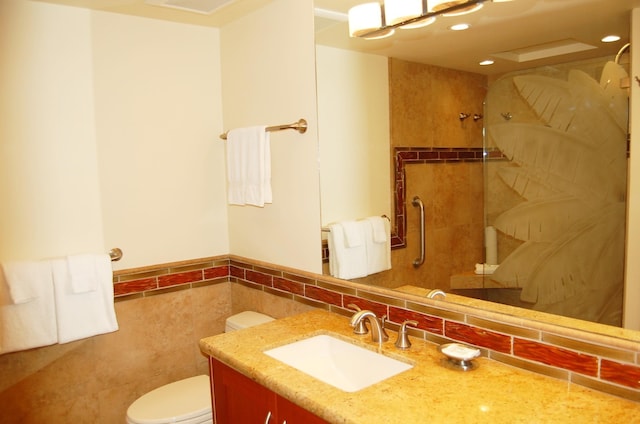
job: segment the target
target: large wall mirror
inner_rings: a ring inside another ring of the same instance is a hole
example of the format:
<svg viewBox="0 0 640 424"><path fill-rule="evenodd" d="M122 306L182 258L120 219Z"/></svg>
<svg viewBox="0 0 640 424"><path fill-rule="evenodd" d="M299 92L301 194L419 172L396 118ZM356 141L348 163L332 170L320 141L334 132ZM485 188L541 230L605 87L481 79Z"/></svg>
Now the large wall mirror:
<svg viewBox="0 0 640 424"><path fill-rule="evenodd" d="M355 281L421 295L437 288L448 292L447 300L479 299L621 327L623 302L628 144L630 49L629 44L631 11L640 1L576 0L523 0L483 2L481 10L459 16L440 16L428 27L409 29L397 28L392 36L378 39L349 38L346 14L359 0L316 0L316 43L323 227L334 221L384 214L391 216L394 235L402 241L400 248L392 249L392 268ZM420 248L420 214L410 203L415 195L424 200L426 241L424 266L412 264ZM471 28L454 32L451 27L462 22ZM620 40L602 42L606 35L619 35Z"/></svg>

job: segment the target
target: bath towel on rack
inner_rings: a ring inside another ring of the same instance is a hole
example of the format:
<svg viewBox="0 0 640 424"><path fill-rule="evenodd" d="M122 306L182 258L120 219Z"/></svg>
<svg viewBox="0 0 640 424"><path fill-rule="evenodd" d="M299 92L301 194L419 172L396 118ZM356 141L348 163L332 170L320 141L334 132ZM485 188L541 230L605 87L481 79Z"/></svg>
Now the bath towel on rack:
<svg viewBox="0 0 640 424"><path fill-rule="evenodd" d="M373 216L365 219L364 222L369 226L365 232L366 235L365 240L367 251L367 271L369 275L391 269L390 221L386 218L378 216Z"/></svg>
<svg viewBox="0 0 640 424"><path fill-rule="evenodd" d="M6 353L55 344L58 340L56 321L53 283L50 263L46 261L28 261L2 264L3 271L0 276L0 353Z"/></svg>
<svg viewBox="0 0 640 424"><path fill-rule="evenodd" d="M270 141L269 134L266 130L266 126L252 126L254 127L240 128L229 131L226 144L227 154L228 203L232 205L252 205L262 207L267 203L272 203Z"/></svg>
<svg viewBox="0 0 640 424"><path fill-rule="evenodd" d="M349 247L345 231L345 226L340 222L329 225L330 230L328 235L329 261L330 271L331 275L337 278L350 279L363 277L367 275L367 260L366 247L364 243L355 246ZM359 222L353 221L349 221L349 231L358 231L362 232L364 228ZM364 239L364 234L359 238Z"/></svg>
<svg viewBox="0 0 640 424"><path fill-rule="evenodd" d="M355 221L351 220L334 223L328 226L329 232L327 238L329 253L329 262L330 274L337 278L347 279L360 278L376 273L391 269L391 250L390 221L385 217L373 216Z"/></svg>
<svg viewBox="0 0 640 424"><path fill-rule="evenodd" d="M113 281L110 257L106 254L80 255L71 259L67 258L56 259L52 261L58 337L59 343L65 343L84 338L116 331L118 327L114 307ZM80 284L71 282L78 278L89 278L93 281L88 284Z"/></svg>

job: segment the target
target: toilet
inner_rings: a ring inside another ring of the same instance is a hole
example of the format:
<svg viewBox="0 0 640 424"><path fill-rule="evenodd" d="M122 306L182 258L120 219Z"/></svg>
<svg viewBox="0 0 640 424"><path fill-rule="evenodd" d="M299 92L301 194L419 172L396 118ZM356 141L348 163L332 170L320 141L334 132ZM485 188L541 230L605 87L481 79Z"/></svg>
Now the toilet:
<svg viewBox="0 0 640 424"><path fill-rule="evenodd" d="M131 424L213 424L209 375L200 375L173 382L155 389L145 394L132 403L127 411L126 423ZM271 321L275 318L253 311L245 311L226 318L225 332L231 332Z"/></svg>

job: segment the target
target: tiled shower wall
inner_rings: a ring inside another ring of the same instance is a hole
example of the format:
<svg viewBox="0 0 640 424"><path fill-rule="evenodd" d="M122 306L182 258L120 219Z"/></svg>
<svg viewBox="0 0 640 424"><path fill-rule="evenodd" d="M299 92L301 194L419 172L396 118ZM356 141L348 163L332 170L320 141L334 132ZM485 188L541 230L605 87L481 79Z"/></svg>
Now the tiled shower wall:
<svg viewBox="0 0 640 424"><path fill-rule="evenodd" d="M579 331L571 331L559 326L518 319L498 313L391 292L368 286L344 283L332 278L234 257L217 257L115 272L116 308L120 331L63 345L58 345L0 356L0 407L3 422L38 423L48 422L107 423L122 423L129 404L139 396L157 386L185 377L207 372L206 363L197 347L198 339L223 332L225 317L242 310L256 310L278 318L320 307L346 316L351 313L345 308L350 302L388 316L392 330L405 319L416 319L420 324L418 330L411 330L413 336L438 343L455 340L479 346L492 359L640 402L640 343Z"/></svg>
<svg viewBox="0 0 640 424"><path fill-rule="evenodd" d="M483 103L487 88L487 78L482 75L393 59L389 59L389 95L391 143L390 157L393 162L394 174L390 183L394 199L393 226L397 232L391 243L406 246L392 251L392 270L357 280L364 283L393 288L399 285L410 285L427 288L450 289L450 276L473 270L476 263L483 261L483 178L482 155ZM420 197L425 207L425 228L426 238L425 265L415 268L412 262L420 256L419 209L410 205L414 196ZM469 116L460 120L461 113Z"/></svg>

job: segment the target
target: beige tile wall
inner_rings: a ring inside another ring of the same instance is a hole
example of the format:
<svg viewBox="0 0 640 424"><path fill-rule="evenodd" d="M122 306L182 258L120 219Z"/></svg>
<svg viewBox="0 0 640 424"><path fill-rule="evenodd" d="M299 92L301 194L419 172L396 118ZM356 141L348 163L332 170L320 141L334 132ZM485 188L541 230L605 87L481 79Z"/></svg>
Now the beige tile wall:
<svg viewBox="0 0 640 424"><path fill-rule="evenodd" d="M91 423L120 424L125 422L126 409L136 398L154 388L185 377L208 373L207 362L198 349L198 339L224 331L224 321L231 313L231 285L226 281L218 284L129 299L116 303L115 307L120 329L116 332L75 342L8 354L0 356L0 423Z"/></svg>
<svg viewBox="0 0 640 424"><path fill-rule="evenodd" d="M356 281L392 288L410 284L418 287L450 289L450 276L474 269L475 263L483 261L483 173L482 162L438 162L406 165L405 192L407 207L406 248L392 250L392 271L377 274ZM483 119L474 121L473 114L483 114L483 102L486 95L487 81L486 76L394 59L389 60L391 140L391 149L417 147L481 148L483 144L482 133ZM412 266L413 261L420 256L419 209L411 206L411 199L417 195L424 201L426 240L425 264L417 269ZM460 121L459 113L469 114L469 118Z"/></svg>

